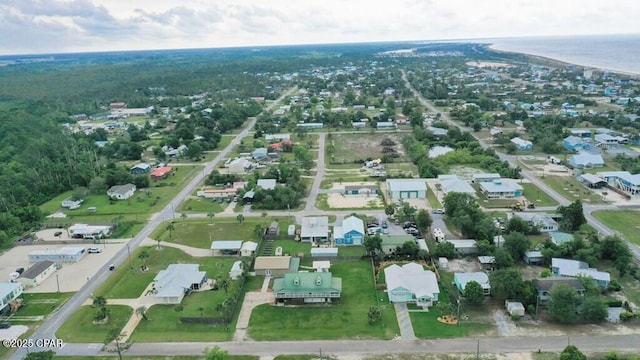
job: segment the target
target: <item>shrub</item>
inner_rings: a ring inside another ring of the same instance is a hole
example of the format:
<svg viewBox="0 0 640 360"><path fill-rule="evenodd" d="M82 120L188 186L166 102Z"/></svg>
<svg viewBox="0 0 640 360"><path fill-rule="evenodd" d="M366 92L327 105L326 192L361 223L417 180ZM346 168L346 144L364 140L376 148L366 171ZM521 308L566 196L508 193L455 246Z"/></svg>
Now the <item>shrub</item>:
<svg viewBox="0 0 640 360"><path fill-rule="evenodd" d="M623 302L621 300L615 299L608 299L610 300L606 300L605 303L607 306L608 307L621 307L623 306Z"/></svg>
<svg viewBox="0 0 640 360"><path fill-rule="evenodd" d="M627 321L634 319L636 316L637 315L633 313L628 311L625 311L620 313L620 320L624 322Z"/></svg>
<svg viewBox="0 0 640 360"><path fill-rule="evenodd" d="M623 290L621 285L616 279L612 279L608 286L607 290L611 292L615 292Z"/></svg>

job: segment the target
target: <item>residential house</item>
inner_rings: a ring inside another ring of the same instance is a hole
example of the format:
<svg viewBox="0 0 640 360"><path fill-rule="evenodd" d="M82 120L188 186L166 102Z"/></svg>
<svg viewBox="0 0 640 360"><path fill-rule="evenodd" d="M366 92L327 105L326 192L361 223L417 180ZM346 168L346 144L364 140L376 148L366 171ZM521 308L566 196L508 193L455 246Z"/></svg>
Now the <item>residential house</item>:
<svg viewBox="0 0 640 360"><path fill-rule="evenodd" d="M257 276L284 276L285 273L293 272L297 272L299 267L300 262L299 258L286 255L287 256L259 256L255 258L254 265L254 270Z"/></svg>
<svg viewBox="0 0 640 360"><path fill-rule="evenodd" d="M154 279L155 297L158 302L164 304L180 304L185 295L192 291L201 289L207 281L206 272L198 270L200 265L196 264L171 264L165 270L161 270Z"/></svg>
<svg viewBox="0 0 640 360"><path fill-rule="evenodd" d="M382 241L381 247L384 254L391 254L395 253L396 249L402 245L407 242L413 242L413 236L406 234L401 234L399 235L381 235Z"/></svg>
<svg viewBox="0 0 640 360"><path fill-rule="evenodd" d="M563 140L563 145L567 150L577 152L591 149L591 142L586 141L584 137L571 135L567 137ZM591 134L589 131L589 135Z"/></svg>
<svg viewBox="0 0 640 360"><path fill-rule="evenodd" d="M514 181L504 180L495 180L488 182L480 182L480 188L481 192L489 199L509 199L518 197L522 196L524 191L523 187Z"/></svg>
<svg viewBox="0 0 640 360"><path fill-rule="evenodd" d="M26 288L38 286L53 274L57 270L57 266L55 262L49 260L45 260L36 263L31 266L20 275L15 281L22 283Z"/></svg>
<svg viewBox="0 0 640 360"><path fill-rule="evenodd" d="M197 196L209 199L213 199L228 198L233 196L237 194L239 188L227 188L225 189L210 189L200 190L196 192Z"/></svg>
<svg viewBox="0 0 640 360"><path fill-rule="evenodd" d="M152 170L150 176L155 180L159 180L167 178L171 173L172 171L172 167L164 166L162 167L158 167Z"/></svg>
<svg viewBox="0 0 640 360"><path fill-rule="evenodd" d="M441 189L445 195L449 193L455 192L460 193L465 193L470 195L475 196L476 192L474 188L466 181L461 179L449 179L441 181Z"/></svg>
<svg viewBox="0 0 640 360"><path fill-rule="evenodd" d="M544 261L544 257L541 251L527 251L523 256L523 260L526 264L531 265L539 265L543 263Z"/></svg>
<svg viewBox="0 0 640 360"><path fill-rule="evenodd" d="M570 129L569 132L574 136L576 136L582 138L591 138L592 136L592 130L590 129Z"/></svg>
<svg viewBox="0 0 640 360"><path fill-rule="evenodd" d="M351 185L344 185L344 191L345 195L378 195L379 191L377 185L367 184L361 183L363 184Z"/></svg>
<svg viewBox="0 0 640 360"><path fill-rule="evenodd" d="M328 216L319 216L317 217L302 217L301 232L300 237L302 242L327 242L329 239L329 235Z"/></svg>
<svg viewBox="0 0 640 360"><path fill-rule="evenodd" d="M586 262L576 260L557 258L552 258L551 270L554 277L579 277L579 276L592 278L600 287L607 287L610 281L610 274L607 272L599 271L594 268L590 268Z"/></svg>
<svg viewBox="0 0 640 360"><path fill-rule="evenodd" d="M241 247L240 250L240 255L244 257L249 257L254 255L256 250L257 250L258 245L256 242L250 241L246 241L244 242L243 242Z"/></svg>
<svg viewBox="0 0 640 360"><path fill-rule="evenodd" d="M82 199L78 199L72 196L72 197L67 198L61 202L61 206L62 208L66 208L72 210L80 208L80 207L84 200Z"/></svg>
<svg viewBox="0 0 640 360"><path fill-rule="evenodd" d="M496 173L475 173L477 174L472 174L472 178L471 182L476 184L486 182L492 182L496 180L500 180L501 178L500 174Z"/></svg>
<svg viewBox="0 0 640 360"><path fill-rule="evenodd" d="M453 244L455 249L456 254L461 256L465 256L478 253L477 243L476 240L470 239L462 239L458 240L445 240L448 242Z"/></svg>
<svg viewBox="0 0 640 360"><path fill-rule="evenodd" d="M438 138L449 135L448 134L448 129L430 126L425 130L428 130L434 137Z"/></svg>
<svg viewBox="0 0 640 360"><path fill-rule="evenodd" d="M77 262L83 258L87 253L85 247L63 247L58 249L54 249L36 250L32 251L28 254L28 258L29 262L34 263L44 261L46 260L51 261L58 263L72 263Z"/></svg>
<svg viewBox="0 0 640 360"><path fill-rule="evenodd" d="M243 244L243 240L219 240L215 241L212 241L210 249L213 251L213 256L234 255L239 255L241 249Z"/></svg>
<svg viewBox="0 0 640 360"><path fill-rule="evenodd" d="M306 129L322 129L323 127L323 123L299 123L295 125L298 127L302 127ZM318 106L320 106L319 104Z"/></svg>
<svg viewBox="0 0 640 360"><path fill-rule="evenodd" d="M266 158L268 154L268 149L264 147L260 148L256 148L252 153L252 158L256 160L258 160Z"/></svg>
<svg viewBox="0 0 640 360"><path fill-rule="evenodd" d="M257 182L256 186L265 190L271 190L275 189L276 185L276 179L258 179Z"/></svg>
<svg viewBox="0 0 640 360"><path fill-rule="evenodd" d="M24 286L22 283L4 282L0 284L0 314L7 313L10 309L10 302L16 299L21 296L24 290Z"/></svg>
<svg viewBox="0 0 640 360"><path fill-rule="evenodd" d="M285 305L296 304L328 304L336 302L340 300L342 289L342 278L333 277L332 272L296 272L294 273L287 273L281 278L274 279L273 288L276 303Z"/></svg>
<svg viewBox="0 0 640 360"><path fill-rule="evenodd" d="M108 189L107 194L111 199L124 200L131 198L134 194L136 190L136 185L129 183L124 185L115 185Z"/></svg>
<svg viewBox="0 0 640 360"><path fill-rule="evenodd" d="M620 142L620 137L611 135L606 133L599 133L595 135L595 140L597 144L597 146L601 147L605 147L605 148L610 146L619 144Z"/></svg>
<svg viewBox="0 0 640 360"><path fill-rule="evenodd" d="M578 182L579 181L590 188L594 188L594 189L606 187L608 182L604 180L604 179L597 175L593 174L585 173L577 177Z"/></svg>
<svg viewBox="0 0 640 360"><path fill-rule="evenodd" d="M388 298L390 303L413 303L424 308L428 308L438 301L439 293L439 286L434 272L425 269L421 264L415 263L408 263L401 266L394 264L385 268L384 272Z"/></svg>
<svg viewBox="0 0 640 360"><path fill-rule="evenodd" d="M362 245L364 238L364 224L363 220L355 216L349 216L343 220L341 226L334 226L334 242L336 246Z"/></svg>
<svg viewBox="0 0 640 360"><path fill-rule="evenodd" d="M607 183L609 185L616 188L621 190L625 193L630 196L636 196L640 195L640 174L632 174L627 171L611 171L609 172L598 172L597 175L604 179Z"/></svg>
<svg viewBox="0 0 640 360"><path fill-rule="evenodd" d="M562 232L559 232L555 231L557 232L550 232L549 234L551 242L556 245L559 246L565 243L570 242L575 240L573 234L566 233Z"/></svg>
<svg viewBox="0 0 640 360"><path fill-rule="evenodd" d="M388 194L393 201L411 198L425 199L427 190L425 179L386 179L386 185Z"/></svg>
<svg viewBox="0 0 640 360"><path fill-rule="evenodd" d="M146 174L150 172L152 168L150 164L146 163L138 163L130 168L130 172L135 175Z"/></svg>
<svg viewBox="0 0 640 360"><path fill-rule="evenodd" d="M520 212L512 214L528 222L530 226L537 226L540 232L551 232L556 231L560 228L558 224L549 214L541 212Z"/></svg>
<svg viewBox="0 0 640 360"><path fill-rule="evenodd" d="M376 124L376 128L379 130L392 130L396 129L397 126L396 123L389 121L385 122L377 122Z"/></svg>
<svg viewBox="0 0 640 360"><path fill-rule="evenodd" d="M537 303L541 306L545 306L553 291L556 287L560 285L564 285L574 289L580 296L584 295L586 290L583 285L580 279L574 278L542 278L534 280L534 286L536 290L536 295L539 302Z"/></svg>
<svg viewBox="0 0 640 360"><path fill-rule="evenodd" d="M238 174L245 173L251 171L254 166L254 164L246 158L242 157L241 158L237 158L231 161L227 164L227 167L229 171L229 173L233 173Z"/></svg>
<svg viewBox="0 0 640 360"><path fill-rule="evenodd" d="M572 156L568 161L569 165L576 169L587 169L603 167L605 163L601 155L597 154L592 154L584 152L580 153Z"/></svg>
<svg viewBox="0 0 640 360"><path fill-rule="evenodd" d="M289 141L290 139L290 134L269 134L265 135L265 141L270 142L268 143L274 142L285 141Z"/></svg>
<svg viewBox="0 0 640 360"><path fill-rule="evenodd" d="M71 238L79 238L96 240L105 238L111 235L112 230L111 226L103 225L74 224L67 229L68 233Z"/></svg>
<svg viewBox="0 0 640 360"><path fill-rule="evenodd" d="M478 283L482 286L484 294L488 296L490 293L490 289L491 289L488 275L483 272L469 272L465 273L455 272L454 275L454 284L461 293L463 293L466 286L469 282L474 281Z"/></svg>
<svg viewBox="0 0 640 360"><path fill-rule="evenodd" d="M229 272L229 278L232 280L236 280L240 278L244 273L243 266L243 262L239 260L234 262L230 271Z"/></svg>
<svg viewBox="0 0 640 360"><path fill-rule="evenodd" d="M516 147L516 149L521 150L529 150L533 149L533 144L531 141L520 139L522 138L516 137L510 140Z"/></svg>
<svg viewBox="0 0 640 360"><path fill-rule="evenodd" d="M478 262L483 270L488 272L489 271L493 271L495 268L495 256L478 256Z"/></svg>

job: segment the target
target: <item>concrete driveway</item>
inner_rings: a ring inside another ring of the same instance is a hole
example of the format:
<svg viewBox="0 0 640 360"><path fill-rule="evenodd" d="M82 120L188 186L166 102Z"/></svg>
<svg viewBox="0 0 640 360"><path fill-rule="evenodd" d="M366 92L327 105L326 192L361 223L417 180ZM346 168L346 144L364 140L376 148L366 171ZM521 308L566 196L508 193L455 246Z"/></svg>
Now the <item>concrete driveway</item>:
<svg viewBox="0 0 640 360"><path fill-rule="evenodd" d="M394 303L394 309L395 309L401 336L402 340L414 340L416 339L406 303Z"/></svg>

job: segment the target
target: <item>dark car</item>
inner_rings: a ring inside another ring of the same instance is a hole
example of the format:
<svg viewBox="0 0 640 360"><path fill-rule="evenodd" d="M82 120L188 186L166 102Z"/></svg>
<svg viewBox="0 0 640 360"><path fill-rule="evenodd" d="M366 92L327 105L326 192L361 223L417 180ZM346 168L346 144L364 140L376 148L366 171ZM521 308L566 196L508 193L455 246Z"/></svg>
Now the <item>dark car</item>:
<svg viewBox="0 0 640 360"><path fill-rule="evenodd" d="M22 267L17 268L15 271L15 272L19 274L21 274L26 270Z"/></svg>
<svg viewBox="0 0 640 360"><path fill-rule="evenodd" d="M61 236L63 232L61 231L57 231L55 232L54 233L54 237L57 237Z"/></svg>
<svg viewBox="0 0 640 360"><path fill-rule="evenodd" d="M445 213L443 209L433 209L432 212L434 214L443 214Z"/></svg>
<svg viewBox="0 0 640 360"><path fill-rule="evenodd" d="M387 221L382 221L381 223L381 227L384 229L385 229L389 226L388 225Z"/></svg>
<svg viewBox="0 0 640 360"><path fill-rule="evenodd" d="M115 269L115 265L111 264L109 267L109 270L112 271Z"/></svg>
<svg viewBox="0 0 640 360"><path fill-rule="evenodd" d="M0 329L7 329L11 327L11 324L8 322L0 322Z"/></svg>
<svg viewBox="0 0 640 360"><path fill-rule="evenodd" d="M408 222L404 222L403 227L403 229L414 228L416 227L416 224L412 222L406 221Z"/></svg>

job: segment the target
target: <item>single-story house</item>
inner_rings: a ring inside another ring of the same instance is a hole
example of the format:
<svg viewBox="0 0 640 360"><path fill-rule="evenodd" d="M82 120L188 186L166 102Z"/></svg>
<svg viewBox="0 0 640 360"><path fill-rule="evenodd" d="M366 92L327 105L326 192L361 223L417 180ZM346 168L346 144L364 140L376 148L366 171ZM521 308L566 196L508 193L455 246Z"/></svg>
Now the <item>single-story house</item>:
<svg viewBox="0 0 640 360"><path fill-rule="evenodd" d="M307 129L322 129L323 127L323 123L300 123L296 124L297 127L301 127ZM318 106L320 106L319 104Z"/></svg>
<svg viewBox="0 0 640 360"><path fill-rule="evenodd" d="M378 195L379 190L377 185L367 184L363 184L361 185L348 185L344 186L344 191L345 195Z"/></svg>
<svg viewBox="0 0 640 360"><path fill-rule="evenodd" d="M390 197L394 201L409 198L416 198L425 199L427 190L425 179L387 179L386 182L387 191Z"/></svg>
<svg viewBox="0 0 640 360"><path fill-rule="evenodd" d="M252 153L252 157L257 160L265 158L268 154L268 149L263 147L264 148L256 148Z"/></svg>
<svg viewBox="0 0 640 360"><path fill-rule="evenodd" d="M516 147L516 149L521 150L530 150L533 148L533 144L531 141L520 139L522 138L516 137L510 140Z"/></svg>
<svg viewBox="0 0 640 360"><path fill-rule="evenodd" d="M335 302L340 299L342 288L342 278L333 277L331 272L296 272L294 273L287 273L281 278L274 278L273 287L276 303L283 304L327 304Z"/></svg>
<svg viewBox="0 0 640 360"><path fill-rule="evenodd" d="M243 240L218 240L216 241L212 241L210 249L213 251L213 256L232 255L238 255L243 245Z"/></svg>
<svg viewBox="0 0 640 360"><path fill-rule="evenodd" d="M406 234L402 234L398 235L381 235L382 241L381 247L384 254L393 254L397 247L401 247L404 243L410 241L414 241L413 236Z"/></svg>
<svg viewBox="0 0 640 360"><path fill-rule="evenodd" d="M478 261L480 265L484 271L493 271L495 268L495 256L478 256Z"/></svg>
<svg viewBox="0 0 640 360"><path fill-rule="evenodd" d="M107 194L110 198L120 200L126 200L132 197L136 190L136 185L129 183L124 185L115 185L108 189Z"/></svg>
<svg viewBox="0 0 640 360"><path fill-rule="evenodd" d="M565 243L572 241L574 241L575 238L574 238L573 234L555 231L556 232L550 232L549 234L551 242L556 245L559 246Z"/></svg>
<svg viewBox="0 0 640 360"><path fill-rule="evenodd" d="M16 280L21 283L27 288L31 287L35 287L41 284L45 280L53 274L57 269L56 263L49 260L44 260L46 261L41 261L34 264L22 273Z"/></svg>
<svg viewBox="0 0 640 360"><path fill-rule="evenodd" d="M72 196L63 200L61 203L61 208L66 208L71 210L80 208L80 207L84 200L82 199L78 199Z"/></svg>
<svg viewBox="0 0 640 360"><path fill-rule="evenodd" d="M244 257L249 257L254 255L258 245L256 242L250 241L246 241L244 242L243 242L241 247L240 250L240 255Z"/></svg>
<svg viewBox="0 0 640 360"><path fill-rule="evenodd" d="M496 180L500 180L501 178L500 174L496 173L475 173L477 174L472 174L472 183L492 182Z"/></svg>
<svg viewBox="0 0 640 360"><path fill-rule="evenodd" d="M541 212L520 212L512 214L528 222L530 226L537 226L540 232L551 232L559 230L559 225L549 214Z"/></svg>
<svg viewBox="0 0 640 360"><path fill-rule="evenodd" d="M454 275L454 284L462 294L467 284L471 281L474 281L478 283L482 286L484 294L489 296L490 292L490 288L489 278L487 274L483 272L471 272L465 273L456 272Z"/></svg>
<svg viewBox="0 0 640 360"><path fill-rule="evenodd" d="M150 172L152 168L150 164L146 163L140 163L131 167L130 170L131 174L137 175L140 174L145 174Z"/></svg>
<svg viewBox="0 0 640 360"><path fill-rule="evenodd" d="M67 229L69 236L73 238L95 239L101 239L110 236L112 230L111 226L105 225L74 224Z"/></svg>
<svg viewBox="0 0 640 360"><path fill-rule="evenodd" d="M480 189L483 194L489 199L507 199L522 196L524 191L521 185L514 181L507 181L499 179L480 183Z"/></svg>
<svg viewBox="0 0 640 360"><path fill-rule="evenodd" d="M363 220L357 217L353 216L349 216L343 220L341 226L334 226L334 242L336 246L343 245L362 245L364 238L364 224Z"/></svg>
<svg viewBox="0 0 640 360"><path fill-rule="evenodd" d="M388 121L390 122L377 122L376 124L376 128L379 130L385 130L396 129L397 126L396 123L392 122Z"/></svg>
<svg viewBox="0 0 640 360"><path fill-rule="evenodd" d="M544 259L544 257L541 251L527 251L523 256L523 260L526 264L533 265L539 265L543 263Z"/></svg>
<svg viewBox="0 0 640 360"><path fill-rule="evenodd" d="M159 167L152 170L150 176L155 180L159 180L164 179L170 175L172 171L172 167L164 166L163 167Z"/></svg>
<svg viewBox="0 0 640 360"><path fill-rule="evenodd" d="M337 257L339 249L336 247L312 247L311 250L311 257L314 258L324 258Z"/></svg>
<svg viewBox="0 0 640 360"><path fill-rule="evenodd" d="M604 167L605 163L601 155L597 154L592 154L583 152L572 156L568 159L568 164L574 168L579 169L586 169Z"/></svg>
<svg viewBox="0 0 640 360"><path fill-rule="evenodd" d="M300 264L300 259L296 257L286 256L259 256L255 258L254 266L254 270L257 276L282 276L286 273L291 272L297 272Z"/></svg>
<svg viewBox="0 0 640 360"><path fill-rule="evenodd" d="M228 188L224 189L210 189L200 190L195 194L199 197L210 199L214 199L227 198L231 197L237 194L238 190L237 188Z"/></svg>
<svg viewBox="0 0 640 360"><path fill-rule="evenodd" d="M609 135L611 134L602 133L600 133L595 135L595 140L598 146L602 147L606 147L612 145L616 145L620 143L620 137Z"/></svg>
<svg viewBox="0 0 640 360"><path fill-rule="evenodd" d="M606 187L607 183L604 179L597 175L588 173L584 173L577 177L578 182L579 181L590 188L594 188L595 189L599 188Z"/></svg>
<svg viewBox="0 0 640 360"><path fill-rule="evenodd" d="M300 237L302 242L327 242L329 239L329 235L328 216L319 216L317 217L302 217L301 232Z"/></svg>
<svg viewBox="0 0 640 360"><path fill-rule="evenodd" d="M287 141L291 140L290 139L290 134L269 134L265 135L265 141L270 142Z"/></svg>
<svg viewBox="0 0 640 360"><path fill-rule="evenodd" d="M592 130L590 129L569 129L569 132L574 136L580 137L583 138L591 138L592 136Z"/></svg>
<svg viewBox="0 0 640 360"><path fill-rule="evenodd" d="M597 173L600 177L604 179L610 185L621 190L630 196L636 196L640 195L640 174L632 174L627 171L611 171L609 172L601 172Z"/></svg>
<svg viewBox="0 0 640 360"><path fill-rule="evenodd" d="M449 179L441 181L441 189L445 195L449 193L455 192L460 193L465 193L471 195L475 195L476 191L466 180L458 179Z"/></svg>
<svg viewBox="0 0 640 360"><path fill-rule="evenodd" d="M154 286L156 290L155 298L161 303L166 304L180 304L185 295L194 290L198 290L207 282L206 272L199 270L199 264L171 264L166 269L159 272L154 279Z"/></svg>
<svg viewBox="0 0 640 360"><path fill-rule="evenodd" d="M22 283L4 282L0 284L0 314L4 313L9 306L9 303L14 300L21 296L24 290L24 286Z"/></svg>
<svg viewBox="0 0 640 360"><path fill-rule="evenodd" d="M554 277L574 277L583 276L592 278L600 287L607 287L610 281L610 273L601 271L590 267L586 262L576 260L557 258L552 258L551 270Z"/></svg>
<svg viewBox="0 0 640 360"><path fill-rule="evenodd" d="M29 262L34 263L43 261L47 260L52 261L58 263L73 263L78 261L82 259L87 253L85 247L62 247L64 248L55 249L37 250L33 251L28 254L28 258Z"/></svg>
<svg viewBox="0 0 640 360"><path fill-rule="evenodd" d="M563 141L563 146L568 150L577 152L580 151L587 150L591 149L591 144L585 140L585 138L577 136L567 136Z"/></svg>
<svg viewBox="0 0 640 360"><path fill-rule="evenodd" d="M434 137L438 137L447 136L449 131L448 129L430 126L425 130L428 130Z"/></svg>
<svg viewBox="0 0 640 360"><path fill-rule="evenodd" d="M436 276L432 271L423 269L423 266L417 263L408 263L401 266L394 264L385 268L384 272L388 298L390 303L414 303L418 306L425 308L432 306L434 302L438 301L439 292L439 288Z"/></svg>
<svg viewBox="0 0 640 360"><path fill-rule="evenodd" d="M259 188L261 188L265 190L271 190L275 189L276 185L276 179L258 179L256 185Z"/></svg>
<svg viewBox="0 0 640 360"><path fill-rule="evenodd" d="M553 290L559 285L564 285L574 289L579 295L583 296L586 290L579 278L551 278L543 278L534 280L534 286L536 290L536 295L539 301L539 305L544 306L549 298Z"/></svg>
<svg viewBox="0 0 640 360"><path fill-rule="evenodd" d="M239 260L234 262L230 271L229 272L229 276L231 280L236 280L240 278L243 274L244 273L242 261Z"/></svg>
<svg viewBox="0 0 640 360"><path fill-rule="evenodd" d="M456 254L463 256L474 254L478 254L478 250L476 240L470 239L462 239L458 240L445 240L448 242L453 244L455 249Z"/></svg>
<svg viewBox="0 0 640 360"><path fill-rule="evenodd" d="M244 173L249 172L253 168L254 164L246 158L242 157L233 160L228 163L227 167L230 173Z"/></svg>

